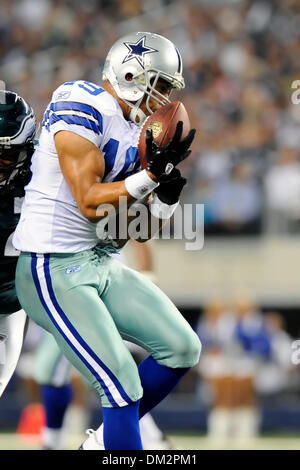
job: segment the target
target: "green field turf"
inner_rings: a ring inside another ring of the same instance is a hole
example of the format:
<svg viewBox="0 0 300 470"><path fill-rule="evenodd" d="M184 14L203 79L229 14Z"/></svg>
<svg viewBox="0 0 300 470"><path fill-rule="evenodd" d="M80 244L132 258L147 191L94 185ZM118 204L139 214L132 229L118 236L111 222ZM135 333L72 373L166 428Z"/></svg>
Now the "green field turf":
<svg viewBox="0 0 300 470"><path fill-rule="evenodd" d="M215 450L219 449L224 450L241 450L245 449L254 450L300 450L300 436L277 435L271 436L262 436L249 441L237 441L229 440L226 442L212 442L207 438L202 435L192 434L185 434L173 433L168 436L176 449L187 450ZM25 439L12 433L0 433L0 450L28 450L41 449L37 439ZM84 436L70 436L67 440L66 448L75 451L84 439Z"/></svg>

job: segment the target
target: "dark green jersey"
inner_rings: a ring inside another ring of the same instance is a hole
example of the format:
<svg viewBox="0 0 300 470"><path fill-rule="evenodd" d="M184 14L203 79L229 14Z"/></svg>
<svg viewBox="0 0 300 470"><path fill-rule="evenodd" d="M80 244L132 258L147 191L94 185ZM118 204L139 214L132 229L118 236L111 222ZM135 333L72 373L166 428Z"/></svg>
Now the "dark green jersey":
<svg viewBox="0 0 300 470"><path fill-rule="evenodd" d="M0 314L12 313L21 309L21 307L18 301L15 290L15 271L18 258L11 242L13 233L19 220L21 203L21 197L24 196L24 191L22 187L15 190L13 195L10 195L0 198Z"/></svg>
<svg viewBox="0 0 300 470"><path fill-rule="evenodd" d="M36 120L31 106L21 97L13 92L0 89L0 314L9 314L21 309L15 290L15 271L19 253L13 248L12 241L13 233L18 223L21 205L19 200L25 196L24 189L31 177L30 166L31 158L34 151L34 138L36 131Z"/></svg>

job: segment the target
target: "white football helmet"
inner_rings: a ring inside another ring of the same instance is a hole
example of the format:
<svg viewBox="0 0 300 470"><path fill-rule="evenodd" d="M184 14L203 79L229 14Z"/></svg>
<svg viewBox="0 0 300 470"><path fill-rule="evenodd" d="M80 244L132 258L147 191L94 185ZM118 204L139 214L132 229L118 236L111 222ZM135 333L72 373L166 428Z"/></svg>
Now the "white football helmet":
<svg viewBox="0 0 300 470"><path fill-rule="evenodd" d="M146 104L149 114L153 112L148 104L151 96L163 105L170 101L155 89L158 79L162 78L169 83L171 87L181 90L185 87L182 71L183 69L181 56L178 50L172 42L164 37L159 35L147 32L137 32L122 37L113 45L108 54L104 65L103 76L103 81L107 80L110 82L118 96L132 108L130 115L130 119L140 125L147 116L139 108L146 93L148 95Z"/></svg>

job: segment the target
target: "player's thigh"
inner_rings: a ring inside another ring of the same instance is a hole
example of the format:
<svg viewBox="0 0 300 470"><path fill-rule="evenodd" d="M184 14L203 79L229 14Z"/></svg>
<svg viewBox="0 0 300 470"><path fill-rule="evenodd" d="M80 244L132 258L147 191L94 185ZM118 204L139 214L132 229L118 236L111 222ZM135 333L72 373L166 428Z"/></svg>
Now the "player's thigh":
<svg viewBox="0 0 300 470"><path fill-rule="evenodd" d="M170 367L190 367L198 363L201 347L198 337L191 327L168 297L154 284L141 274L120 264L113 259L111 271L111 284L102 297L114 320L123 338L138 344L148 351L158 362Z"/></svg>
<svg viewBox="0 0 300 470"><path fill-rule="evenodd" d="M73 289L71 306L66 296L58 299L62 313L63 322L57 330L56 326L54 332L56 340L70 361L88 380L100 393L103 406L123 406L139 399L143 395L136 365L131 355L125 345L109 312L95 289L91 290L83 287Z"/></svg>
<svg viewBox="0 0 300 470"><path fill-rule="evenodd" d="M43 279L44 271L38 269L36 262L28 276L28 261L22 256L18 263L17 274L17 289L20 294L20 300L30 317L53 335L59 347L67 358L100 393L103 406L123 406L142 397L142 391L136 365L124 343L109 312L100 298L97 288L90 283L90 273L83 268L71 277L65 275L66 268L63 260L50 262L48 268L45 267L46 279ZM25 273L23 277L20 273L21 269Z"/></svg>
<svg viewBox="0 0 300 470"><path fill-rule="evenodd" d="M70 378L72 366L69 361L68 361L59 347L52 334L45 332L44 333L42 340L35 354L34 365L34 377L39 384L48 384L56 387L60 387L70 382Z"/></svg>

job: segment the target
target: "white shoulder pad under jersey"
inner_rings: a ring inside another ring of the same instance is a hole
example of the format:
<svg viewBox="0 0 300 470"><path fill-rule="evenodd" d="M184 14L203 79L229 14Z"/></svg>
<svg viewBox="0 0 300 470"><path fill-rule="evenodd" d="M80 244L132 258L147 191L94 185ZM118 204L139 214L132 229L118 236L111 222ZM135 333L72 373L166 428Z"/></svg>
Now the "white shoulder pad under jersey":
<svg viewBox="0 0 300 470"><path fill-rule="evenodd" d="M125 120L120 106L113 96L102 88L90 82L79 80L78 81L63 83L53 94L44 116L43 125L43 132L40 141L41 148L43 148L43 135L46 129L53 139L56 133L62 130L73 132L85 138L101 149L105 159L105 169L104 182L119 181L140 169L140 162L137 149L137 141L139 130L137 125L129 121Z"/></svg>
<svg viewBox="0 0 300 470"><path fill-rule="evenodd" d="M113 115L119 111L116 100L102 88L91 83L79 80L79 81L69 82L65 83L55 90L53 94L44 116L43 125L52 135L61 130L71 131L89 140L98 147L100 147L103 134L103 113Z"/></svg>

